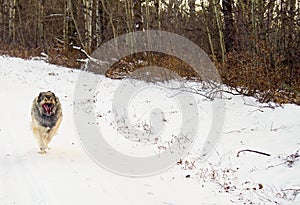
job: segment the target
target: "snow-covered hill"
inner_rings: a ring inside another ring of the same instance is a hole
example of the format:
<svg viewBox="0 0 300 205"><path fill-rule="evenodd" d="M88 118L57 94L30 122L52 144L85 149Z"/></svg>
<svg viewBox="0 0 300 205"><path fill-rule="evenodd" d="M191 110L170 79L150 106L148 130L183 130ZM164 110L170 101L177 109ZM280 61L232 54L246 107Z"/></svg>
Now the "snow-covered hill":
<svg viewBox="0 0 300 205"><path fill-rule="evenodd" d="M25 204L31 205L50 204L120 204L179 205L190 204L300 204L300 150L300 120L300 106L287 105L273 109L261 107L253 98L237 96L228 96L225 107L225 122L217 148L207 160L200 161L201 141L195 143L185 158L179 160L176 166L161 173L150 176L133 178L116 174L98 165L86 152L80 141L73 115L74 92L79 75L85 72L47 64L42 61L26 60L1 56L0 61L0 114L0 205ZM137 95L128 109L131 123L141 127L141 133L153 135L153 141L146 143L141 137L139 141L122 138L118 133L130 132L124 124L124 119L113 117L113 109L109 103L114 96L114 89L120 81L107 79L102 76L95 76L102 80L98 87L99 92L95 98L95 113L99 129L106 134L105 138L115 149L128 155L151 155L154 149L166 151L166 144L159 144L153 133L157 132L149 126L148 111L161 104L161 109L170 113L163 116L165 124L164 139L176 132L179 123L175 101L166 102L171 98L157 97L163 91L157 86ZM50 145L52 149L44 156L37 153L38 148L30 129L30 110L32 101L40 91L52 90L61 100L64 118L58 134L54 138ZM201 96L195 96L200 115L198 132L202 135L210 128L212 103ZM272 156L246 151L238 152L247 149L266 153Z"/></svg>

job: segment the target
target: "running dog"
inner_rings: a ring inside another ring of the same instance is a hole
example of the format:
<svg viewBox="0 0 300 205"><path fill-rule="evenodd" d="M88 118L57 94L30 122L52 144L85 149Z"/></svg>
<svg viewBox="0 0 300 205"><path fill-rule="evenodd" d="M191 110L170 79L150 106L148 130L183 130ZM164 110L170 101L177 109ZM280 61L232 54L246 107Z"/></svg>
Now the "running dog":
<svg viewBox="0 0 300 205"><path fill-rule="evenodd" d="M35 137L37 140L40 149L39 154L45 154L47 148L49 149L48 145L52 139L57 132L62 120L62 109L61 104L58 97L56 97L54 93L50 91L45 92L41 92L33 101L31 111L32 123L31 127Z"/></svg>

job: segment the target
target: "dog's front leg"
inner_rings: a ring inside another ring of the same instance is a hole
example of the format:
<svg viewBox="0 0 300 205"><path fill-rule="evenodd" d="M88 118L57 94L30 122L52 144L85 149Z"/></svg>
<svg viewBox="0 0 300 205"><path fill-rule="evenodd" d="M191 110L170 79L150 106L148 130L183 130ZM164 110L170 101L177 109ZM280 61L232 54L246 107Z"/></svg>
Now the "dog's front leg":
<svg viewBox="0 0 300 205"><path fill-rule="evenodd" d="M40 150L38 153L41 154L45 154L46 152L46 148L47 148L45 144L43 139L41 138L43 137L38 137L38 142Z"/></svg>

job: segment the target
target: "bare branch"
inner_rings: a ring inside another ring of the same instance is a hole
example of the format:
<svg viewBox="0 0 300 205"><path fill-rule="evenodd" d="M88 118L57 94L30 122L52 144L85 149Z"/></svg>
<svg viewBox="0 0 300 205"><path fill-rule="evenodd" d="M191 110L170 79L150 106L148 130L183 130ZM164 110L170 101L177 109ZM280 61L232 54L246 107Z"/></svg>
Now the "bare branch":
<svg viewBox="0 0 300 205"><path fill-rule="evenodd" d="M263 152L254 150L246 149L245 150L241 150L237 153L237 157L239 157L240 153L245 152L251 152L263 155L268 156L272 156L270 154Z"/></svg>

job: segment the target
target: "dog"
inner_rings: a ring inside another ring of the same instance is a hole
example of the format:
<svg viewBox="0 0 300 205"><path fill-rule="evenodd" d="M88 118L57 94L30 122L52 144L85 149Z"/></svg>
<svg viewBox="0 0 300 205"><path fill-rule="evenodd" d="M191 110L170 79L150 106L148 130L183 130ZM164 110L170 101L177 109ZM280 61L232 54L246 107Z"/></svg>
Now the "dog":
<svg viewBox="0 0 300 205"><path fill-rule="evenodd" d="M57 132L61 123L62 119L62 107L58 97L56 97L54 93L50 91L45 92L41 92L33 101L31 110L32 124L32 130L35 137L38 143L40 151L38 152L41 154L45 154L47 149L49 149L48 145L51 141L53 137Z"/></svg>

